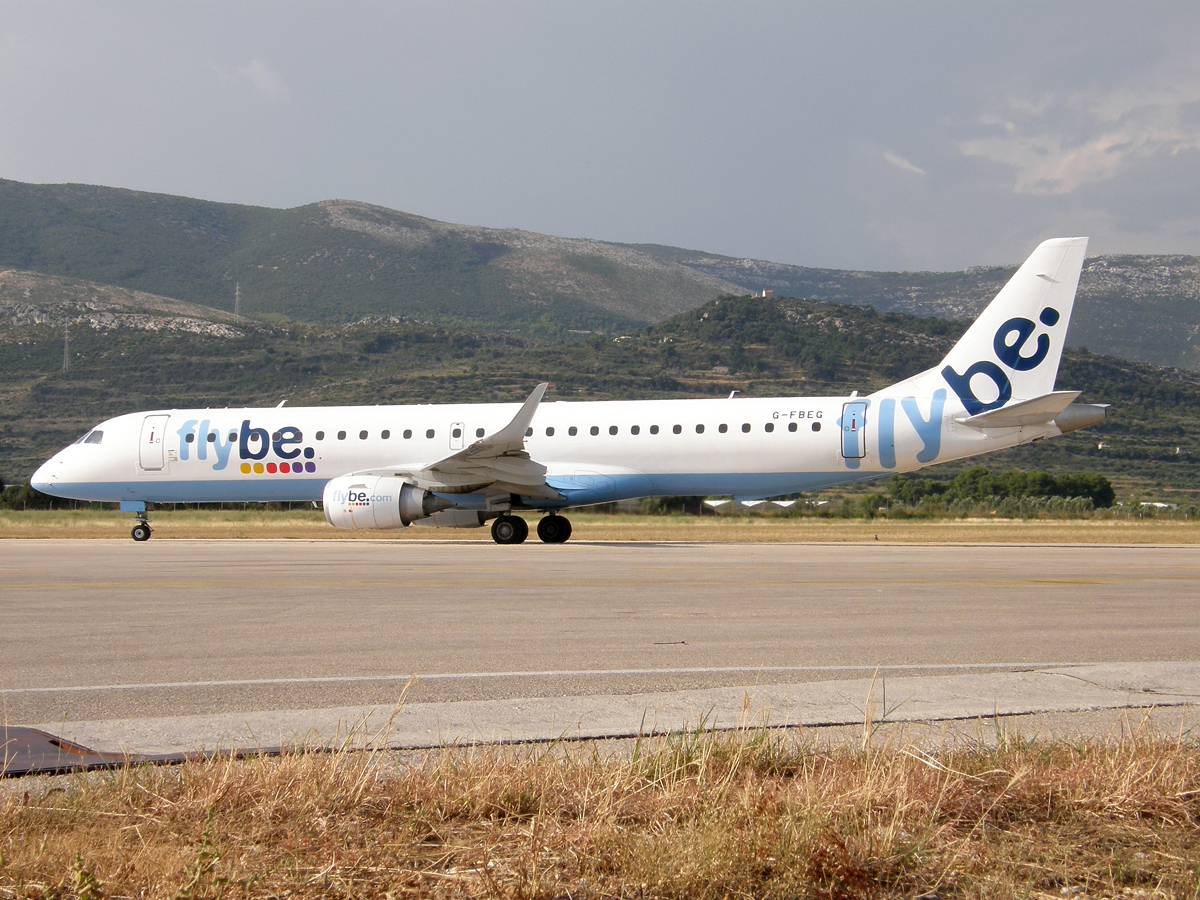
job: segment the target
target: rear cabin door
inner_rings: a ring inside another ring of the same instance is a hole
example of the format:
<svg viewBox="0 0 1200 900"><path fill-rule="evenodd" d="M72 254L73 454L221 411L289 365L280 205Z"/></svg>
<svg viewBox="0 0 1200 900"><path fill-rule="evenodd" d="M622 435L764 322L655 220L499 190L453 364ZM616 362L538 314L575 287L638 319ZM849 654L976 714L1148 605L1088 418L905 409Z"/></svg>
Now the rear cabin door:
<svg viewBox="0 0 1200 900"><path fill-rule="evenodd" d="M865 457L866 443L866 435L865 431L867 402L862 401L846 402L843 407L842 426L842 455L848 459L856 459Z"/></svg>
<svg viewBox="0 0 1200 900"><path fill-rule="evenodd" d="M139 462L141 469L149 471L161 471L164 467L165 433L169 415L151 415L144 418L140 439L139 450Z"/></svg>
<svg viewBox="0 0 1200 900"><path fill-rule="evenodd" d="M457 422L450 425L450 450L459 450L464 449L465 423Z"/></svg>

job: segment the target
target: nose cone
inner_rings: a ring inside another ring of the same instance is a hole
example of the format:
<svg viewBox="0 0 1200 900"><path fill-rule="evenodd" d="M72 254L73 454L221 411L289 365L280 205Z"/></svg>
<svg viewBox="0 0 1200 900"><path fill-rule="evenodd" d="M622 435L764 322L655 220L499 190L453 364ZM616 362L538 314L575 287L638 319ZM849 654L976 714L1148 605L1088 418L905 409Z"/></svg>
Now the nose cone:
<svg viewBox="0 0 1200 900"><path fill-rule="evenodd" d="M30 483L34 489L52 496L60 496L58 489L58 484L62 479L63 462L56 456L38 468L31 478Z"/></svg>

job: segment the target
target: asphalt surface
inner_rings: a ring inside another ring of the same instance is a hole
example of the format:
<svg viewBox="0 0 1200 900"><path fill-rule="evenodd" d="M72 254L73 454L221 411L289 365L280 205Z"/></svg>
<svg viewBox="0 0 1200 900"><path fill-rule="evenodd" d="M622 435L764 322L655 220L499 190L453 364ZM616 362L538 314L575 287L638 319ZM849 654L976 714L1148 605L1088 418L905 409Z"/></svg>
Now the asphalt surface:
<svg viewBox="0 0 1200 900"><path fill-rule="evenodd" d="M16 724L144 719L393 705L413 675L406 700L420 704L550 698L608 697L868 679L878 665L890 679L1014 672L1076 664L1200 662L1200 553L1193 547L572 543L562 546L431 542L153 541L141 546L130 541L12 541L0 543L0 701L6 721Z"/></svg>

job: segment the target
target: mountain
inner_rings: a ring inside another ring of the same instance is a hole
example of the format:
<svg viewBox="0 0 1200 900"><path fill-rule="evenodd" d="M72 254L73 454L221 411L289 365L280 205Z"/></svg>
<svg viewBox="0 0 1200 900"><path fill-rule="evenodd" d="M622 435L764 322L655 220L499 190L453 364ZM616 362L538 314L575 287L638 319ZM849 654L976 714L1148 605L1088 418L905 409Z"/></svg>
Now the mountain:
<svg viewBox="0 0 1200 900"><path fill-rule="evenodd" d="M401 316L463 328L505 332L529 337L578 339L591 332L622 334L695 308L718 297L770 290L777 294L957 320L971 320L998 291L1016 267L983 267L948 273L900 273L829 270L729 257L658 245L628 245L446 223L363 203L333 199L284 211L87 185L34 185L0 179L0 267L120 287L231 311L235 287L240 285L243 312L258 319L342 324L370 316ZM1200 370L1200 258L1185 256L1106 256L1087 260L1068 339L1071 346L1153 364Z"/></svg>
<svg viewBox="0 0 1200 900"><path fill-rule="evenodd" d="M57 305L35 303L35 287L25 295L20 272L0 275L0 476L9 482L25 479L38 464L103 418L147 408L301 405L520 400L542 379L554 383L548 399L611 399L673 397L835 395L875 389L936 363L965 329L964 323L819 301L748 297L720 299L615 339L596 336L573 342L547 341L395 317L375 317L348 325L278 324L230 320L230 314L131 292L109 291L68 281L51 282L46 289L84 292ZM1110 476L1123 497L1194 502L1200 485L1200 374L1151 366L1077 350L1066 351L1058 384L1064 389L1082 389L1084 401L1113 403L1110 420L1095 428L993 456L987 465L1064 472L1092 471ZM64 371L63 324L70 324L70 366ZM953 474L962 467L947 463L933 472ZM162 327L147 326L146 319L162 319Z"/></svg>
<svg viewBox="0 0 1200 900"><path fill-rule="evenodd" d="M1200 370L1200 256L1128 256L1097 256L1087 260L1082 274L1067 342L1072 346L1159 365ZM972 268L962 272L866 272L809 268L749 259L738 259L655 245L637 245L646 252L756 293L766 290L782 295L872 306L878 309L966 321L973 320L1011 277L1018 266Z"/></svg>
<svg viewBox="0 0 1200 900"><path fill-rule="evenodd" d="M529 335L561 336L572 331L622 330L662 319L739 288L720 279L630 247L596 241L561 238L517 230L454 225L362 203L334 199L283 211L87 185L36 185L0 180L0 266L107 284L232 310L235 288L240 285L243 313L313 322L343 323L371 315L413 316L472 327L516 330Z"/></svg>

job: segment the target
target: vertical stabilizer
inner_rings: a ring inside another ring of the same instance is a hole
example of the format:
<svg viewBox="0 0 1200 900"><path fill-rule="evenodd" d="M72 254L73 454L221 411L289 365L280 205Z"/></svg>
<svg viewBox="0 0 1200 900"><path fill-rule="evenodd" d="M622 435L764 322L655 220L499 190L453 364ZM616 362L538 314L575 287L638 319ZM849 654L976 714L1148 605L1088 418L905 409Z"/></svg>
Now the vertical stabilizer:
<svg viewBox="0 0 1200 900"><path fill-rule="evenodd" d="M1088 241L1087 237L1052 239L1041 243L938 366L935 370L973 416L1013 403L1052 393Z"/></svg>

